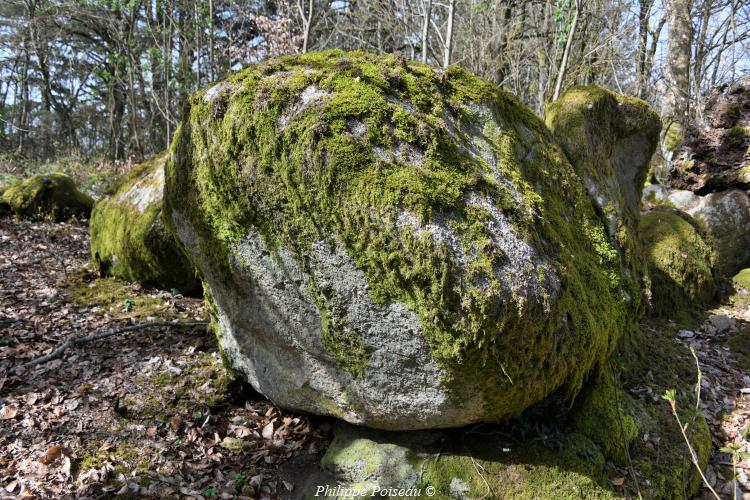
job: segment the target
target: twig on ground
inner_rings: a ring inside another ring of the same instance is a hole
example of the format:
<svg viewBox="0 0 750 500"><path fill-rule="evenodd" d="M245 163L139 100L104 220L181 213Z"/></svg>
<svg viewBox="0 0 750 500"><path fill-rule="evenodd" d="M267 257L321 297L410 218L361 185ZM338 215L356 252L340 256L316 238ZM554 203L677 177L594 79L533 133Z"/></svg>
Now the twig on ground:
<svg viewBox="0 0 750 500"><path fill-rule="evenodd" d="M93 341L102 339L122 333L150 328L181 327L206 326L207 322L201 321L199 322L160 322L142 323L126 326L113 330L96 332L89 335L71 338L62 343L60 346L48 354L37 358L21 365L25 367L35 366L59 358L69 348L73 346Z"/></svg>

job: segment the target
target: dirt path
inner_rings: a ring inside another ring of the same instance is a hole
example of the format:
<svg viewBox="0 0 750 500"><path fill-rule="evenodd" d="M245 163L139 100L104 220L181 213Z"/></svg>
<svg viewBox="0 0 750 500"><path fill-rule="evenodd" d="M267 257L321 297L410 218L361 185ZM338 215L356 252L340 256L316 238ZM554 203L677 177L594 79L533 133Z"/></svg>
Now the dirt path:
<svg viewBox="0 0 750 500"><path fill-rule="evenodd" d="M700 327L694 330L680 330L677 334L677 341L694 350L700 362L701 382L700 404L709 424L713 439L714 451L706 472L707 478L717 493L723 498L750 499L750 462L748 454L750 448L750 358L745 359L744 349L750 355L750 296L745 290L740 290L730 298L725 305L716 309ZM705 486L698 498L715 498ZM737 461L733 466L733 446L737 453L735 457Z"/></svg>
<svg viewBox="0 0 750 500"><path fill-rule="evenodd" d="M71 347L60 358L35 366L22 365L59 347L67 339L137 323L206 321L202 300L182 297L179 293L148 290L112 279L99 279L88 267L88 233L86 225L75 223L54 224L21 222L6 218L0 220L0 497L47 498L68 495L86 498L108 497L115 493L155 497L178 496L200 498L280 498L290 486L277 480L276 469L282 461L299 453L320 453L326 446L329 426L323 422L315 428L307 417L282 411L247 389L234 386L205 327L156 327L139 329Z"/></svg>

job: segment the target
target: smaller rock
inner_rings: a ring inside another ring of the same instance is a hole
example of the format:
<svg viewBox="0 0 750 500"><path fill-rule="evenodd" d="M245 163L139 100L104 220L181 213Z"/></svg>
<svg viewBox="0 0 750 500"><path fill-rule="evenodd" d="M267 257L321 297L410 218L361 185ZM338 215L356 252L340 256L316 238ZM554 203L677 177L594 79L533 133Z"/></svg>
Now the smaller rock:
<svg viewBox="0 0 750 500"><path fill-rule="evenodd" d="M669 201L678 209L694 217L705 231L716 252L716 270L720 276L731 276L750 264L750 200L745 192L735 189L699 196L689 191L673 191L669 196Z"/></svg>
<svg viewBox="0 0 750 500"><path fill-rule="evenodd" d="M692 338L695 336L695 332L693 332L689 330L680 330L676 335L680 338Z"/></svg>
<svg viewBox="0 0 750 500"><path fill-rule="evenodd" d="M712 335L721 334L727 332L733 328L734 324L733 320L726 315L711 315L703 326L703 330L707 333Z"/></svg>
<svg viewBox="0 0 750 500"><path fill-rule="evenodd" d="M659 184L650 184L643 188L642 197L642 203L645 205L656 205L661 204L668 200L669 193L666 188Z"/></svg>
<svg viewBox="0 0 750 500"><path fill-rule="evenodd" d="M750 388L746 387L744 388L743 388L739 391L743 394L750 394Z"/></svg>

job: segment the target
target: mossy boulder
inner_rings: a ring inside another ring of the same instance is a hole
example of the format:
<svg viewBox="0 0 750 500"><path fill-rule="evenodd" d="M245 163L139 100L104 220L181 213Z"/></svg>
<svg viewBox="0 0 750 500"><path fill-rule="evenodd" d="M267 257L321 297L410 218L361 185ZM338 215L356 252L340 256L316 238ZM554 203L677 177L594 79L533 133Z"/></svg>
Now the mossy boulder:
<svg viewBox="0 0 750 500"><path fill-rule="evenodd" d="M691 191L679 190L671 192L668 199L674 207L691 215L706 233L709 241L715 251L716 259L715 263L717 275L721 277L730 277L742 269L750 265L750 199L746 193L738 189L730 189L726 191L711 193L704 196L697 195Z"/></svg>
<svg viewBox="0 0 750 500"><path fill-rule="evenodd" d="M735 285L745 289L746 290L750 291L750 268L743 269L732 278L732 280Z"/></svg>
<svg viewBox="0 0 750 500"><path fill-rule="evenodd" d="M619 251L624 275L630 276L627 292L632 299L636 310L641 310L640 279L646 272L646 265L637 235L643 187L648 173L650 161L658 144L661 125L659 116L648 103L640 99L621 95L600 87L573 87L545 110L545 121L588 190L607 220L608 236Z"/></svg>
<svg viewBox="0 0 750 500"><path fill-rule="evenodd" d="M166 209L176 234L196 264L211 298L215 329L227 361L257 389L280 406L340 417L350 422L388 429L435 428L506 419L560 388L570 397L576 394L590 369L608 356L619 337L634 327L637 277L623 277L623 267L592 198L544 124L512 96L458 68L440 70L392 56L330 51L275 59L248 68L225 81L192 96L167 164Z"/></svg>
<svg viewBox="0 0 750 500"><path fill-rule="evenodd" d="M56 221L64 221L73 217L86 218L90 215L94 202L92 198L79 190L71 177L62 173L53 173L45 175L38 175L20 182L5 189L2 195L2 205L9 206L13 213L19 217L27 219L50 219Z"/></svg>
<svg viewBox="0 0 750 500"><path fill-rule="evenodd" d="M200 284L190 263L172 234L162 220L162 204L164 188L164 172L165 154L135 168L132 174L120 183L112 195L99 201L93 209L90 224L91 250L92 259L102 275L109 275L165 289L175 288L183 292L193 292L200 289Z"/></svg>
<svg viewBox="0 0 750 500"><path fill-rule="evenodd" d="M713 272L714 253L695 220L686 213L667 208L660 208L653 210L642 217L641 231L648 260L651 283L651 302L653 311L657 316L672 317L679 313L692 311L707 306L714 297L716 288Z"/></svg>

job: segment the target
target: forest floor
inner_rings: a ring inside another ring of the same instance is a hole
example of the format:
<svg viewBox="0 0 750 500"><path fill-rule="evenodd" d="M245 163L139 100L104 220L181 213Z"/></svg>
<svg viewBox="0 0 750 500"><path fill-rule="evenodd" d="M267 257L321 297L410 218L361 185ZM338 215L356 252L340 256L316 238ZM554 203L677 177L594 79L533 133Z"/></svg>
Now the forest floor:
<svg viewBox="0 0 750 500"><path fill-rule="evenodd" d="M207 318L201 299L183 297L177 290L161 291L98 276L89 263L87 225L79 223L27 222L0 218L0 498L109 497L115 494L152 497L233 498L287 498L295 486L279 479L278 467L289 458L303 454L321 455L330 440L330 421L282 411L247 387L232 381L204 324ZM750 461L739 456L734 467L727 446L750 452L750 293L741 290L712 312L700 327L676 330L675 342L695 349L702 373L700 404L711 426L715 450L705 476L722 498L732 498L737 487L737 498L750 498ZM63 351L66 340L88 337L85 341L72 343ZM705 487L700 496L713 498Z"/></svg>
<svg viewBox="0 0 750 500"><path fill-rule="evenodd" d="M286 459L299 453L321 453L327 446L330 425L320 418L315 428L308 417L280 410L248 388L237 385L223 366L213 338L206 331L203 301L171 292L146 289L109 278L100 279L89 265L87 224L28 222L0 218L0 498L110 497L115 494L152 497L237 498L283 498L292 485L277 480L277 466ZM61 348L66 340L93 335L111 335L97 340L75 343L48 362L29 364Z"/></svg>

